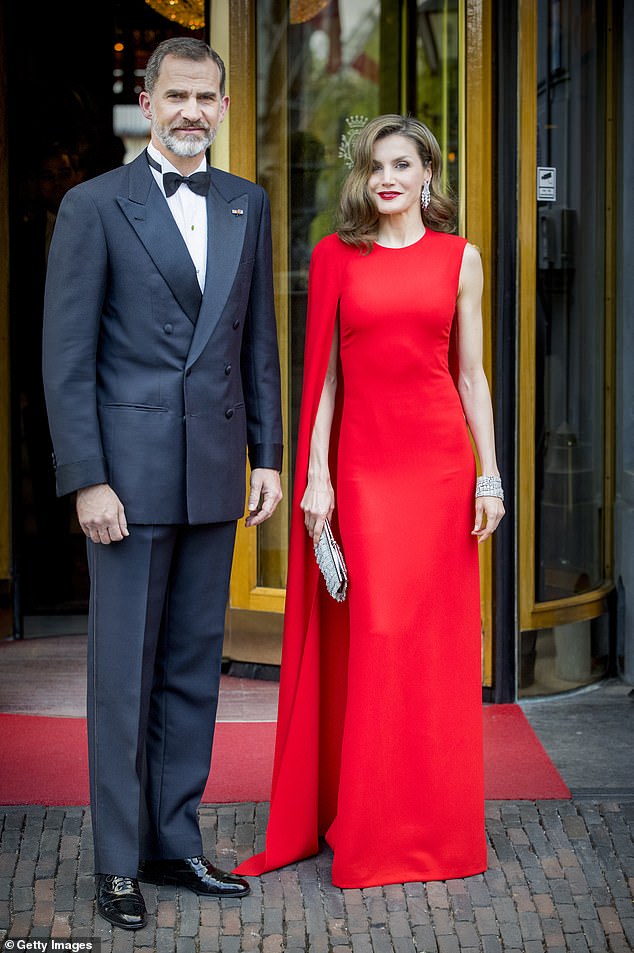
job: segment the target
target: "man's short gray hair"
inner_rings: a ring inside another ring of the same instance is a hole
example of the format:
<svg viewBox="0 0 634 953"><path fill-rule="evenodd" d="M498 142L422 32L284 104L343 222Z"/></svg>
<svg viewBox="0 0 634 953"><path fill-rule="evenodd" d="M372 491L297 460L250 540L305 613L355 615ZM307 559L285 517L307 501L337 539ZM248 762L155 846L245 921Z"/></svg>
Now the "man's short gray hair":
<svg viewBox="0 0 634 953"><path fill-rule="evenodd" d="M226 72L224 62L218 53L202 40L196 38L183 36L169 38L159 43L148 59L145 72L145 89L151 96L156 85L163 60L168 54L179 58L200 61L209 59L216 63L220 72L220 94L223 98L225 94Z"/></svg>

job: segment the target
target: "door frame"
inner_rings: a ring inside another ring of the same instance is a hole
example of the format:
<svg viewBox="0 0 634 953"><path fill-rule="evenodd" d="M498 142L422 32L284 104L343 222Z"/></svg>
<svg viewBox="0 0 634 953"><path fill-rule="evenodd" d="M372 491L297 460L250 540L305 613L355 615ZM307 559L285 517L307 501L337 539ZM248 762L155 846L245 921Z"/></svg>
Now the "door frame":
<svg viewBox="0 0 634 953"><path fill-rule="evenodd" d="M556 600L537 601L535 579L535 441L536 405L535 363L536 357L536 321L537 209L536 200L538 7L533 0L518 0L518 72L519 94L518 127L518 216L517 231L519 354L518 400L518 593L520 630L528 631L600 617L608 608L608 598L615 586L611 579L613 554L613 512L615 449L615 263L614 248L615 226L615 114L614 63L610 40L613 35L613 0L607 1L606 154L605 180L606 198L605 284L604 489L605 515L603 541L604 583L590 591Z"/></svg>
<svg viewBox="0 0 634 953"><path fill-rule="evenodd" d="M214 43L226 59L227 71L227 88L230 100L223 141L214 146L213 163L255 182L257 173L256 156L256 52L255 7L246 0L222 0L211 5L210 30ZM285 589L258 585L258 543L257 530L246 528L242 520L238 522L230 591L230 608L283 614L285 603ZM288 237L285 229L275 227L275 217L285 220L287 199L282 180L283 167L280 163L280 176L269 191L273 221L273 252L275 280L275 302L278 325L278 341L281 359L282 407L286 406L288 387L288 370L285 358L288 347L287 265L288 247ZM282 475L282 487L285 499L288 494L288 460L285 454ZM284 445L288 446L287 432L288 422L284 419ZM288 529L282 520L281 533Z"/></svg>
<svg viewBox="0 0 634 953"><path fill-rule="evenodd" d="M460 232L479 248L482 258L484 274L484 286L482 303L483 323L483 362L493 398L495 391L495 369L496 309L493 141L494 134L493 85L493 5L485 0L463 0L460 21L463 33L461 45L461 92L463 105L461 109L461 209ZM494 611L494 549L491 541L479 549L481 583L482 655L482 686L491 689L495 680L494 664L495 650ZM478 157L476 162L469 159L471 155Z"/></svg>
<svg viewBox="0 0 634 953"><path fill-rule="evenodd" d="M11 463L10 337L9 312L9 201L4 201L0 210L0 588L0 597L8 603L0 602L0 638L10 635L13 631L11 548L11 508L12 504ZM8 174L8 142L6 109L3 105L0 118L4 134L0 138L0 193L8 198L9 193ZM6 57L2 56L0 66L0 103L7 104L7 94ZM0 49L5 50L7 44L4 8L0 12Z"/></svg>

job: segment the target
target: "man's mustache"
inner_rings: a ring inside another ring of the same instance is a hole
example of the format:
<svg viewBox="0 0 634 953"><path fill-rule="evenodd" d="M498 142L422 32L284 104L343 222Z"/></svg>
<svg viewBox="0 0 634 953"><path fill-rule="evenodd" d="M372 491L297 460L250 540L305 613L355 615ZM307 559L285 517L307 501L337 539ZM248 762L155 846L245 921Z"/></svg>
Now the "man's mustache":
<svg viewBox="0 0 634 953"><path fill-rule="evenodd" d="M208 125L199 123L180 122L170 127L170 131L177 129L199 129L205 132L208 132L210 128Z"/></svg>

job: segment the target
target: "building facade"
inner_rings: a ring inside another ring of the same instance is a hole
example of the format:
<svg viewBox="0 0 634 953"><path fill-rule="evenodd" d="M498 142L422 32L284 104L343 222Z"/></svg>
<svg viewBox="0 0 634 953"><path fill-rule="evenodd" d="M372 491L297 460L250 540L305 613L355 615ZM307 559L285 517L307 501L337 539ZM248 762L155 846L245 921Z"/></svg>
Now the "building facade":
<svg viewBox="0 0 634 953"><path fill-rule="evenodd" d="M506 490L507 517L493 542L481 548L483 698L499 702L575 690L612 674L634 682L634 387L631 245L632 170L630 166L633 0L262 0L180 1L136 0L99 4L98 23L86 45L82 7L72 1L62 23L48 10L35 38L24 36L17 11L5 6L2 23L4 148L0 157L0 188L5 196L0 233L0 419L1 431L0 558L5 634L21 635L46 614L82 613L86 594L83 543L70 510L52 502L46 469L46 431L37 412L37 346L40 287L33 278L46 253L32 244L36 221L42 213L42 182L92 174L139 153L148 137L136 104L148 52L163 36L190 31L210 40L226 61L231 109L213 150L212 163L263 184L271 195L276 289L286 431L285 500L273 519L255 531L239 527L226 632L226 658L252 666L278 664L285 593L290 492L302 371L308 263L313 246L332 226L332 214L357 131L378 113L412 113L432 127L443 150L446 182L459 199L459 231L480 248L484 265L485 363L493 394L499 459ZM71 154L72 173L44 164L60 144Z"/></svg>

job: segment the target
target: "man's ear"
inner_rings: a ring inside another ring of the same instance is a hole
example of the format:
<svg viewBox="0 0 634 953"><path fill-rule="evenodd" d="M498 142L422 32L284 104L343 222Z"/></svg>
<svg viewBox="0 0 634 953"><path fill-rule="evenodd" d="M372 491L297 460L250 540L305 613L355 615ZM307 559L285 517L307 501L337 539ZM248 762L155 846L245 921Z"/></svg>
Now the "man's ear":
<svg viewBox="0 0 634 953"><path fill-rule="evenodd" d="M225 96L222 98L219 119L219 124L224 121L229 108L230 102L229 96Z"/></svg>
<svg viewBox="0 0 634 953"><path fill-rule="evenodd" d="M151 104L150 96L144 89L139 96L139 104L143 115L146 119L150 120L152 119Z"/></svg>

